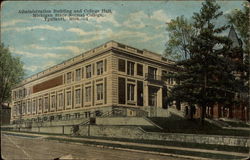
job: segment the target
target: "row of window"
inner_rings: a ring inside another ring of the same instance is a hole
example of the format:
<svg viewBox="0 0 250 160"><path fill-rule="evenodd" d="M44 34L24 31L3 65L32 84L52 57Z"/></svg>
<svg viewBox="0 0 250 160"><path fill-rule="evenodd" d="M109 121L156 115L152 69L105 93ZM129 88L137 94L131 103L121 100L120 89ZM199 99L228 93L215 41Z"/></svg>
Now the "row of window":
<svg viewBox="0 0 250 160"><path fill-rule="evenodd" d="M83 68L79 68L75 70L75 80L78 81L82 79L83 77L84 79L84 69L85 71L85 76L86 78L90 78L95 74L95 70L96 72L96 75L102 75L106 70L107 64L106 60L102 60L97 62L96 61L96 65L95 64L90 64L86 66L85 65L85 69ZM72 79L73 75L73 72L68 72L66 75L66 82L68 83L72 82L73 78ZM95 69L95 65L96 66L96 70Z"/></svg>
<svg viewBox="0 0 250 160"><path fill-rule="evenodd" d="M85 69L83 68L79 68L75 70L75 81L80 81L83 77L84 79L84 69L85 71L85 77L87 78L91 78L95 73L96 71L96 75L102 75L107 68L107 63L106 59L104 60L99 61L94 64L90 64L86 66L85 65ZM22 98L26 97L26 96L31 94L31 88L23 88L16 91L13 91L13 100L16 100L18 98ZM66 77L65 82L67 83L71 83L73 80L74 73L72 72L68 72L67 74L66 72ZM95 68L96 65L96 70Z"/></svg>
<svg viewBox="0 0 250 160"><path fill-rule="evenodd" d="M13 98L14 100L18 98L22 98L26 96L26 95L30 95L31 93L31 88L26 88L28 89L24 88L20 88L22 89L18 89L18 90L13 92Z"/></svg>
<svg viewBox="0 0 250 160"><path fill-rule="evenodd" d="M174 79L172 78L164 78L165 76L168 72L166 71L162 71L162 75L160 76L157 75L157 68L149 66L147 75L150 80L160 80L167 81L168 84L174 84ZM118 71L122 72L126 72L129 75L135 75L135 62L130 61L126 61L123 59L118 59ZM143 65L138 63L136 65L136 74L140 76L143 76Z"/></svg>
<svg viewBox="0 0 250 160"><path fill-rule="evenodd" d="M135 63L130 61L127 61L127 73L129 75L134 75L134 73ZM126 70L126 61L123 59L119 59L118 62L118 71L123 72L125 72ZM142 76L143 76L143 65L138 63L137 64L137 75Z"/></svg>
<svg viewBox="0 0 250 160"><path fill-rule="evenodd" d="M97 117L102 115L102 112L98 110L93 112L87 111L83 113L82 114L78 112L76 113L61 115L62 114L48 116L33 118L29 120L25 120L27 121L41 122L48 121L53 121L68 120L73 119L86 118L93 117L91 116ZM17 121L21 121L19 120L15 120L14 119L13 124L21 123ZM24 120L20 120L23 121L24 121Z"/></svg>
<svg viewBox="0 0 250 160"><path fill-rule="evenodd" d="M14 106L13 115L25 114L30 113L34 113L34 114L39 112L53 110L57 107L57 109L62 109L64 106L64 95L65 97L65 106L71 106L74 102L75 106L77 106L81 105L81 102L85 102L87 103L91 102L92 98L92 86L87 86L83 92L81 88L77 89L75 89L74 97L73 99L72 91L66 91L65 94L59 92L57 95L51 95L49 101L49 97L45 97L43 98L41 97L36 100L37 99L31 100L33 101L28 100L27 103L24 101L21 103L15 103ZM102 101L104 98L104 84L102 83L98 83L100 84L96 84L96 97L95 97L97 101Z"/></svg>

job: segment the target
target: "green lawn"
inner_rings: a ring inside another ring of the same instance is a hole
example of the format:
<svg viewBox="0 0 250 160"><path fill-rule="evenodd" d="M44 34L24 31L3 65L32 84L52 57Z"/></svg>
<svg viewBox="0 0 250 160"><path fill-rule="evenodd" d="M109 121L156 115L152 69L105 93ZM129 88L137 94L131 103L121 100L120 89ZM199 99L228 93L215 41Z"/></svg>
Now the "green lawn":
<svg viewBox="0 0 250 160"><path fill-rule="evenodd" d="M99 142L95 142L83 140L78 140L66 139L49 137L49 138L46 139L52 140L56 140L60 142L74 142L86 144L99 145L110 147L123 148L127 148L131 149L147 151L151 151L165 153L181 155L192 156L207 158L218 159L241 159L246 157L239 156L235 156L223 154L209 153L200 152L192 151L186 151L174 149L169 149L155 148L147 147L135 146L120 144L116 144Z"/></svg>
<svg viewBox="0 0 250 160"><path fill-rule="evenodd" d="M158 117L154 117L150 118L153 122L157 124L163 128L163 130L161 130L155 127L144 127L142 128L146 131L155 132L177 133L181 133L196 134L202 134L219 135L238 136L244 136L248 137L250 134L250 132L245 130L225 129L223 129L210 123L205 121L204 126L202 126L199 119L192 120L188 120L174 115L171 116L166 118Z"/></svg>
<svg viewBox="0 0 250 160"><path fill-rule="evenodd" d="M237 121L239 122L235 121L226 121L220 120L225 123L226 123L232 127L242 127L249 128L250 126L243 122Z"/></svg>

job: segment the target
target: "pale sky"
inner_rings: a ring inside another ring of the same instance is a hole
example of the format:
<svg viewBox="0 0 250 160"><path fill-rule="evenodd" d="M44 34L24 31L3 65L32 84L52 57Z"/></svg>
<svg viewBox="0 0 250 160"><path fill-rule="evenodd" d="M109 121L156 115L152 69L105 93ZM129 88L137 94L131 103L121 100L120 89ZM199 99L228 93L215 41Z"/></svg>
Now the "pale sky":
<svg viewBox="0 0 250 160"><path fill-rule="evenodd" d="M183 15L187 18L191 18L194 12L199 12L202 1L125 1L75 1L71 2L61 1L5 1L1 7L1 42L10 49L14 56L20 56L24 64L26 76L29 76L84 52L100 45L108 41L113 40L141 49L146 49L161 54L163 53L168 39L168 34L166 31L166 22L168 22L173 18ZM89 18L89 20L73 21L56 21L48 22L41 18L33 17L32 14L17 13L21 10L29 10L44 10L42 9L50 10L57 9L78 10L82 9L102 10L102 9L111 10L112 13L103 14L105 17L93 18ZM225 13L229 13L233 10L242 8L242 1L219 1L220 9ZM224 23L226 18L221 18L218 23Z"/></svg>

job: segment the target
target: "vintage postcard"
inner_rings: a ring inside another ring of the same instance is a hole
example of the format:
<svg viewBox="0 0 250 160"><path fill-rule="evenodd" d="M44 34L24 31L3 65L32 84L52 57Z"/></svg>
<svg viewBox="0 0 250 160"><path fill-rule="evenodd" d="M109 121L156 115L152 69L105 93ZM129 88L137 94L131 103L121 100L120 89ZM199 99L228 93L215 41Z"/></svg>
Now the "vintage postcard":
<svg viewBox="0 0 250 160"><path fill-rule="evenodd" d="M95 1L5 1L1 3L1 31L0 76L1 134L1 158L5 160L40 159L58 159L107 160L112 159L131 160L228 159L249 159L249 148L250 144L249 133L249 50L249 4L244 1L217 1L213 0L195 1L162 0L152 1Z"/></svg>

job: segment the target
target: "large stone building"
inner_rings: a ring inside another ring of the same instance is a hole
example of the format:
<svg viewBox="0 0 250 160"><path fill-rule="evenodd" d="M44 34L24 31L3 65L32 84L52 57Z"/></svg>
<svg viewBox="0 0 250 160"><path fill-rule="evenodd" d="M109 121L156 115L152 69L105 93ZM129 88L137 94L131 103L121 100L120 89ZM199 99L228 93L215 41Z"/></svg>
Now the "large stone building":
<svg viewBox="0 0 250 160"><path fill-rule="evenodd" d="M104 116L110 114L116 114L124 116L162 116L165 112L167 107L166 100L167 88L175 84L174 79L163 79L162 75L168 72L174 72L176 67L174 62L164 58L160 55L146 50L137 49L114 41L110 41L98 47L72 58L32 76L24 80L12 90L12 107L11 120L14 124L21 121L35 121L40 120L47 121L77 119L82 117L86 118L94 116Z"/></svg>

